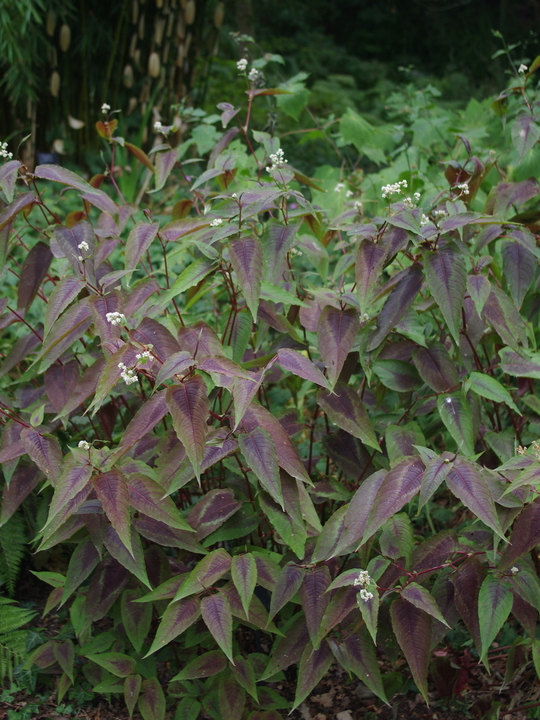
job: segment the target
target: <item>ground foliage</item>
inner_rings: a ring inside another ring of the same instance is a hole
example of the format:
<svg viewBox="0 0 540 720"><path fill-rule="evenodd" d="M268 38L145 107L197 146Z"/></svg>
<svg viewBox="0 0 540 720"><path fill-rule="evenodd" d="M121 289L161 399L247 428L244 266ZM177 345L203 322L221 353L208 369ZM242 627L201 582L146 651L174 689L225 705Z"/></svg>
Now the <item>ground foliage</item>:
<svg viewBox="0 0 540 720"><path fill-rule="evenodd" d="M517 69L508 88L492 104L472 101L461 114L438 108L429 92L414 96L404 115L398 96L388 102L402 122L375 126L351 108L331 127L316 130L341 154L342 166L320 166L310 178L288 162L278 136L251 126L257 105L295 118L308 101L302 77L273 88L264 82L279 57L266 57L238 72L247 94L243 108L222 101L215 116L190 112L191 137L174 149L167 141L169 127L157 127L163 141L148 155L119 135L114 112L96 123L109 159L105 171L89 179L60 166L40 165L32 172L12 158L0 168L2 281L1 445L3 529L16 517L33 538L36 558L62 560L34 573L52 588L43 613L69 611L55 637L31 636L32 653L21 672L57 677L57 701L85 683L96 694L124 697L130 715L136 707L145 720L162 720L169 705L182 717L273 719L301 705L333 665L355 676L384 704L410 680L427 702L428 678L455 677L449 693L462 691L462 673L452 674L456 647L488 671L494 642L509 647L504 683L540 664L536 625L540 608L538 479L540 472L538 379L538 183L532 176L538 163L536 62ZM296 668L294 701L280 696L279 685ZM135 170L119 172L116 152L130 153ZM4 548L4 581L18 569Z"/></svg>

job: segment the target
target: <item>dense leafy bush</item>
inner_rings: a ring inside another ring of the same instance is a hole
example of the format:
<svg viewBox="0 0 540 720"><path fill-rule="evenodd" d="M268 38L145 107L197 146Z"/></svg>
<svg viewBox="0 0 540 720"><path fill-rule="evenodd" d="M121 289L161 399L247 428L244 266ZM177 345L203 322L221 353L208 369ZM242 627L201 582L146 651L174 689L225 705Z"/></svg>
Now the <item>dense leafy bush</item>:
<svg viewBox="0 0 540 720"><path fill-rule="evenodd" d="M110 168L88 180L65 168L42 164L32 172L13 159L0 169L2 282L1 448L3 495L0 523L38 535L38 558L59 547L70 549L65 566L36 573L53 587L45 609L70 608L62 635L37 647L29 663L57 676L59 697L83 677L97 693L123 694L131 714L136 705L146 720L163 718L167 702L179 703L178 717L273 718L289 706L273 686L289 666L299 667L295 706L302 702L335 661L360 678L383 702L397 690L394 674L381 674L379 660L394 662L403 654L419 691L428 700L428 668L434 647L444 671L455 627L464 628L481 662L489 667L489 650L501 630L538 662L539 559L539 447L538 256L535 228L540 187L527 170L538 162L534 64L491 106L472 101L462 114L439 109L426 94L414 96L406 109L397 95L388 101L402 123L374 126L350 108L326 138L343 157L343 167L322 166L309 178L288 163L278 137L251 128L252 106L262 102L293 117L307 100L301 80L280 89L264 87L261 70L246 70L247 109L221 103L219 115L201 117L188 140L174 149L165 140L149 155L116 135L117 123L110 115L96 126L109 148ZM114 160L123 149L142 170L118 170ZM19 564L6 553L1 568L8 587Z"/></svg>

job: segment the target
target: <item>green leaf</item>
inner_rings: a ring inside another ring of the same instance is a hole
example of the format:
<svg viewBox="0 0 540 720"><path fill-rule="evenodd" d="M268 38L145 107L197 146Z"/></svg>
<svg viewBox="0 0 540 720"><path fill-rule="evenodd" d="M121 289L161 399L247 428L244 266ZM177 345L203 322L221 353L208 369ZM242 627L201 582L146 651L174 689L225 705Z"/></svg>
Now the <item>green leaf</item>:
<svg viewBox="0 0 540 720"><path fill-rule="evenodd" d="M231 576L240 597L246 615L249 615L249 607L257 581L257 569L254 557L249 553L245 553L239 555L233 556L231 563Z"/></svg>
<svg viewBox="0 0 540 720"><path fill-rule="evenodd" d="M469 456L473 456L475 451L474 449L472 416L470 408L462 398L460 394L455 393L450 395L439 395L437 399L437 405L440 417L446 427L457 444L458 451Z"/></svg>
<svg viewBox="0 0 540 720"><path fill-rule="evenodd" d="M93 654L87 655L87 659L99 665L117 677L126 677L135 671L136 662L134 658L124 654L115 652L108 652L110 653Z"/></svg>
<svg viewBox="0 0 540 720"><path fill-rule="evenodd" d="M501 385L501 383L491 376L477 372L472 372L464 385L465 390L471 389L477 394L488 399L498 402L504 402L521 416L521 413L515 404L508 390Z"/></svg>
<svg viewBox="0 0 540 720"><path fill-rule="evenodd" d="M150 604L137 602L143 596L143 592L138 588L126 589L122 594L120 603L122 622L127 635L135 650L140 654L144 643L147 639L152 619L152 608Z"/></svg>
<svg viewBox="0 0 540 720"><path fill-rule="evenodd" d="M160 682L155 678L151 678L143 680L142 694L139 696L138 707L144 720L165 720L166 701Z"/></svg>
<svg viewBox="0 0 540 720"><path fill-rule="evenodd" d="M507 581L489 574L484 580L481 586L478 601L478 613L480 621L480 633L482 649L481 660L485 658L492 643L508 617L512 608L513 597Z"/></svg>

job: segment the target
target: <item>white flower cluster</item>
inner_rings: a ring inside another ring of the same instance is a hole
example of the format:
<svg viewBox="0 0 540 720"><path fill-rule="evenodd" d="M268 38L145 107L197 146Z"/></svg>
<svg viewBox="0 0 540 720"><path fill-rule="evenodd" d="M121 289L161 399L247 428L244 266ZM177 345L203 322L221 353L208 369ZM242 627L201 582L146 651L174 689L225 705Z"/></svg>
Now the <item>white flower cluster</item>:
<svg viewBox="0 0 540 720"><path fill-rule="evenodd" d="M421 227L425 226L430 223L430 219L424 214L423 213L420 221L420 225Z"/></svg>
<svg viewBox="0 0 540 720"><path fill-rule="evenodd" d="M351 198L354 194L352 190L347 190L345 194L345 195L347 198Z"/></svg>
<svg viewBox="0 0 540 720"><path fill-rule="evenodd" d="M210 223L210 227L220 227L223 223L223 219L221 218L214 218Z"/></svg>
<svg viewBox="0 0 540 720"><path fill-rule="evenodd" d="M117 312L110 312L106 314L106 320L114 326L120 325L124 323L126 319L124 314Z"/></svg>
<svg viewBox="0 0 540 720"><path fill-rule="evenodd" d="M90 445L87 441L83 440L80 440L78 444L78 448L84 450L88 450L90 449Z"/></svg>
<svg viewBox="0 0 540 720"><path fill-rule="evenodd" d="M442 209L436 209L432 211L432 215L437 219L440 219L447 216L448 214L446 210Z"/></svg>
<svg viewBox="0 0 540 720"><path fill-rule="evenodd" d="M339 192L345 188L345 184L341 182L337 184L334 189L335 192Z"/></svg>
<svg viewBox="0 0 540 720"><path fill-rule="evenodd" d="M522 63L519 67L518 72L522 74L526 73L528 70L528 66Z"/></svg>
<svg viewBox="0 0 540 720"><path fill-rule="evenodd" d="M370 316L368 313L364 313L360 315L360 322L364 324L365 323L369 322L370 318ZM355 580L355 584L360 584L356 582Z"/></svg>
<svg viewBox="0 0 540 720"><path fill-rule="evenodd" d="M141 361L142 365L146 363L148 359L153 359L153 357L150 351L146 350L141 353L137 353L135 357L136 357L137 360Z"/></svg>
<svg viewBox="0 0 540 720"><path fill-rule="evenodd" d="M518 573L519 573L519 568L515 566L512 566L510 570L511 574L514 575Z"/></svg>
<svg viewBox="0 0 540 720"><path fill-rule="evenodd" d="M386 185L381 188L383 198L387 198L395 194L402 192L402 190L407 188L408 184L406 180L402 180L394 184L390 184Z"/></svg>
<svg viewBox="0 0 540 720"><path fill-rule="evenodd" d="M89 247L88 243L86 241L82 241L78 246L78 249L82 251L83 252L88 252L90 248ZM84 261L84 257L81 255L79 255L78 258L79 261L82 262Z"/></svg>
<svg viewBox="0 0 540 720"><path fill-rule="evenodd" d="M8 147L7 142L0 142L0 157L1 157L8 160L12 159L13 155L12 153L8 151Z"/></svg>
<svg viewBox="0 0 540 720"><path fill-rule="evenodd" d="M160 133L166 136L173 131L177 130L176 129L174 125L170 126L165 126L160 122L162 121L156 121L154 124L154 130L156 133Z"/></svg>
<svg viewBox="0 0 540 720"><path fill-rule="evenodd" d="M242 73L246 71L248 63L248 59L246 58L242 58L236 63L238 71L242 72Z"/></svg>
<svg viewBox="0 0 540 720"><path fill-rule="evenodd" d="M355 201L354 205L354 209L359 213L361 213L363 209L363 205L361 201Z"/></svg>
<svg viewBox="0 0 540 720"><path fill-rule="evenodd" d="M105 103L103 103L101 107L101 110L102 114L106 114L111 108L109 104Z"/></svg>
<svg viewBox="0 0 540 720"><path fill-rule="evenodd" d="M127 368L125 364L121 362L117 365L121 370L121 377L125 382L127 386L137 381L136 370Z"/></svg>
<svg viewBox="0 0 540 720"><path fill-rule="evenodd" d="M304 255L303 254L302 251L301 251L294 247L292 247L289 252L290 252L291 255L300 256Z"/></svg>
<svg viewBox="0 0 540 720"><path fill-rule="evenodd" d="M468 195L469 193L469 186L467 182L462 182L464 183L459 183L454 186L453 189L455 191L459 191L462 193L460 194Z"/></svg>
<svg viewBox="0 0 540 720"><path fill-rule="evenodd" d="M354 586L361 586L361 589L359 593L359 597L364 601L368 601L374 597L372 592L367 590L371 582L371 578L369 574L366 570L361 570L358 575L354 582Z"/></svg>
<svg viewBox="0 0 540 720"><path fill-rule="evenodd" d="M266 168L267 172L270 172L286 164L288 161L285 159L283 150L280 147L276 152L270 155L270 160L272 163L272 165Z"/></svg>
<svg viewBox="0 0 540 720"><path fill-rule="evenodd" d="M253 83L257 81L261 75L261 74L256 68L252 68L249 73L248 75L248 79Z"/></svg>
<svg viewBox="0 0 540 720"><path fill-rule="evenodd" d="M406 207L413 209L416 207L421 197L419 192L415 192L411 198L411 196L407 197L404 198L403 202Z"/></svg>

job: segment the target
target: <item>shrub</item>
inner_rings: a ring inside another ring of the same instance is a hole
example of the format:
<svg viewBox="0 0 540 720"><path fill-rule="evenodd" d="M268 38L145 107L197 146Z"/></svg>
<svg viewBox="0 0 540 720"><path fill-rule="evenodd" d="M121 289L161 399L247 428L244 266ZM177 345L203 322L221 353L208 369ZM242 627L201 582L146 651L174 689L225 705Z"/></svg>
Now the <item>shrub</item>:
<svg viewBox="0 0 540 720"><path fill-rule="evenodd" d="M4 475L2 525L30 502L41 553L64 543L72 551L65 571L36 573L53 587L44 611L69 606L69 622L62 635L39 646L30 659L39 669L59 674L59 698L83 675L97 693L123 694L131 714L137 705L145 720L164 717L168 694L190 718L203 711L213 718L275 717L287 704L272 686L289 666L298 666L296 708L336 661L385 701L391 698L391 682L380 673L379 658L397 659L394 637L425 700L432 649L448 647L448 633L459 625L469 634L479 659L489 668L489 650L507 620L537 662L539 504L536 494L540 465L538 439L538 251L530 202L540 194L536 179L512 179L517 162L534 162L538 129L533 114L532 71L520 73L495 106L512 118L508 133L493 122L489 106L470 107L461 116L419 104L401 128L372 125L349 109L330 141L363 155L364 171L323 167L310 179L287 162L278 137L250 128L252 104L305 92L263 87L260 76L247 82L247 112L223 103L218 118L205 117L185 143L174 149L164 140L151 157L115 134L117 122L109 117L97 126L111 150L110 170L87 181L71 170L44 164L31 171L12 159L0 171L5 206L0 215L4 269L1 325L4 329L1 408L4 424L0 454ZM116 147L124 146L155 180L145 208L123 202L114 161ZM208 157L205 169L190 153L192 146ZM456 144L443 170L437 160ZM413 144L424 137L423 154Z"/></svg>

